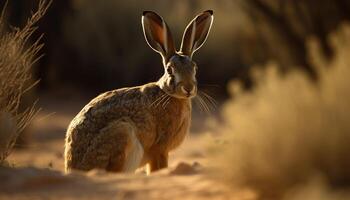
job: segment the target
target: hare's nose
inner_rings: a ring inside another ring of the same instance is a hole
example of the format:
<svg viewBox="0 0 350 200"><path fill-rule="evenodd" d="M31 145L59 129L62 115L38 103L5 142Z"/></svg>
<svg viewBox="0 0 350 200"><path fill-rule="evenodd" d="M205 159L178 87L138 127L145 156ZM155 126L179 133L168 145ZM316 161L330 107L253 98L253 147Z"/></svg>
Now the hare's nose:
<svg viewBox="0 0 350 200"><path fill-rule="evenodd" d="M192 85L190 86L181 86L182 91L186 94L189 95L193 94L195 89L196 88Z"/></svg>

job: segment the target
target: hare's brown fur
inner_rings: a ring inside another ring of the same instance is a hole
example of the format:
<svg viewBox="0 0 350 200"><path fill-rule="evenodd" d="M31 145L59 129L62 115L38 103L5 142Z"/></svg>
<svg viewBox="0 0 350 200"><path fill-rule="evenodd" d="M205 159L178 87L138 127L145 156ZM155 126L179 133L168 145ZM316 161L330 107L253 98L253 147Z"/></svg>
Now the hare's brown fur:
<svg viewBox="0 0 350 200"><path fill-rule="evenodd" d="M115 171L122 171L124 166L126 149L130 142L130 128L133 128L137 137L143 148L144 153L141 164L149 162L152 170L156 170L162 167L166 167L168 152L178 146L183 140L189 128L191 116L191 100L172 98L165 108L161 105L156 106L151 104L165 94L155 82L138 87L121 89L104 93L94 99L88 104L83 109L72 121L67 131L65 156L66 160L66 170L72 169L87 170L95 168L100 168Z"/></svg>
<svg viewBox="0 0 350 200"><path fill-rule="evenodd" d="M197 94L197 82L196 78L197 64L191 60L193 53L200 48L207 38L213 19L213 12L208 10L195 17L186 28L183 38L180 51L176 51L171 33L165 21L157 14L151 11L144 11L142 18L142 23L145 37L147 42L152 49L161 54L164 68L164 75L156 82L137 87L119 89L104 93L94 99L84 107L72 121L69 126L66 134L65 161L66 172L72 169L85 170L90 170L94 168L99 168L117 172L132 172L144 164L149 163L151 172L168 166L168 152L180 145L189 129L191 118L191 99Z"/></svg>

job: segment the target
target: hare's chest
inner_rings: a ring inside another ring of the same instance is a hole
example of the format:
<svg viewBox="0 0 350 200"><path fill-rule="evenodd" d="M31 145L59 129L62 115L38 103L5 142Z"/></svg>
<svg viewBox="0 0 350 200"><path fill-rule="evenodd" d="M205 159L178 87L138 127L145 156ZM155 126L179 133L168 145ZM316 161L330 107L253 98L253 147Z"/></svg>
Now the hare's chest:
<svg viewBox="0 0 350 200"><path fill-rule="evenodd" d="M172 112L172 116L168 116L164 115L163 121L161 126L160 126L158 131L157 136L155 143L158 146L162 149L169 151L177 147L181 144L188 132L191 121L191 111L190 106L187 106Z"/></svg>

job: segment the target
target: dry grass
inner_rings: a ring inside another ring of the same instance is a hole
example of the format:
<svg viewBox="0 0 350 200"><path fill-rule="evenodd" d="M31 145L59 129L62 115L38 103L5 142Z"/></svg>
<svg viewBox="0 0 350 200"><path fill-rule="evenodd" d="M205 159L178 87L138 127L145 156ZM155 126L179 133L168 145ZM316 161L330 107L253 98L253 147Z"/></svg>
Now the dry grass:
<svg viewBox="0 0 350 200"><path fill-rule="evenodd" d="M22 95L36 84L29 84L31 77L31 68L33 65L40 57L38 53L42 46L40 43L40 38L33 44L28 44L30 37L36 29L35 24L37 22L41 19L46 12L51 2L45 0L41 0L37 9L28 20L26 24L22 29L12 27L10 31L6 30L4 22L4 10L2 13L0 20L0 121L0 142L0 163L2 163L10 153L13 146L19 134L31 121L37 112L34 106L28 108L23 112L18 111Z"/></svg>
<svg viewBox="0 0 350 200"><path fill-rule="evenodd" d="M258 87L251 92L240 92L236 83L232 83L230 87L235 98L224 105L224 115L226 122L220 130L228 138L228 142L215 150L218 166L223 172L223 178L235 187L247 187L256 190L261 199L348 199L350 194L345 191L350 188L350 161L349 157L350 147L350 59L347 54L350 50L350 30L349 25L331 36L331 43L336 53L334 60L327 64L317 51L317 43L310 42L310 60L316 64L320 79L319 85L312 84L301 72L294 72L284 77L280 76L276 71L276 66L269 66L266 72L255 73L256 80Z"/></svg>

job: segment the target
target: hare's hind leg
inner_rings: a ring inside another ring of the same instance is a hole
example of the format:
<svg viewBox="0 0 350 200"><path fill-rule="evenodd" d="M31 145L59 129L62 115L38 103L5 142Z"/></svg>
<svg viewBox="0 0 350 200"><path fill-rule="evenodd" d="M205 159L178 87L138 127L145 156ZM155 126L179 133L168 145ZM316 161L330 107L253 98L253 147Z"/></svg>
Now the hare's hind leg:
<svg viewBox="0 0 350 200"><path fill-rule="evenodd" d="M168 167L168 153L157 153L159 152L155 153L151 156L151 159L149 163L149 168L148 173L151 172L152 172Z"/></svg>
<svg viewBox="0 0 350 200"><path fill-rule="evenodd" d="M126 172L134 172L140 165L144 155L144 150L142 145L136 135L135 131L135 127L130 127L128 134L128 142L126 147L125 156L125 161L123 167L123 171Z"/></svg>
<svg viewBox="0 0 350 200"><path fill-rule="evenodd" d="M90 168L100 168L105 169L109 171L120 172L131 172L137 169L142 159L143 155L143 148L136 136L135 132L135 128L133 124L125 120L119 120L110 124L106 127L102 129L97 137L93 141L91 145L88 149L84 157L82 164Z"/></svg>

